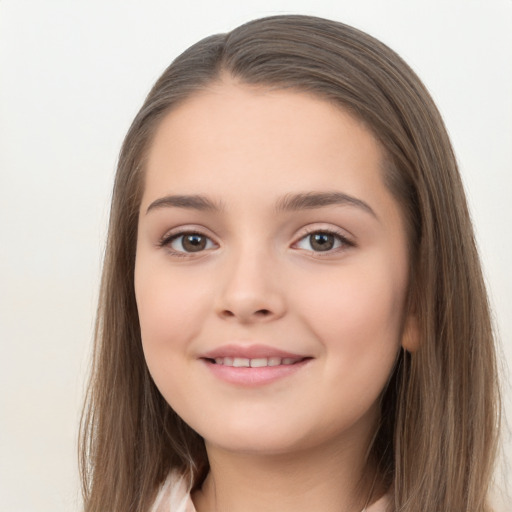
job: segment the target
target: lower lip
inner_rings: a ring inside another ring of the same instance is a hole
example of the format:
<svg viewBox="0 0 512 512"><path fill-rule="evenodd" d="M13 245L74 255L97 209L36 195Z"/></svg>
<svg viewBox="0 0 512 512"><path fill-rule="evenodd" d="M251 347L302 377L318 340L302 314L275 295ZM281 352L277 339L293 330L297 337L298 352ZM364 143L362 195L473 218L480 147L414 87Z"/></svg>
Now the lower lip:
<svg viewBox="0 0 512 512"><path fill-rule="evenodd" d="M295 374L305 367L312 359L305 359L294 364L288 365L269 366L261 367L235 367L213 363L209 360L203 359L203 361L212 373L218 378L231 384L252 387L265 385Z"/></svg>

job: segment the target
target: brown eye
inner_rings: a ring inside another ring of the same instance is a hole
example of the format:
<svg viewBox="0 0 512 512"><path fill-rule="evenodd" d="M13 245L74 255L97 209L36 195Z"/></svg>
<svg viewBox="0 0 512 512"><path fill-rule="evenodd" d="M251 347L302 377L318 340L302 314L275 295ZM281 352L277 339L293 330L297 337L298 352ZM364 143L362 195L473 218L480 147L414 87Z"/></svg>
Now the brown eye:
<svg viewBox="0 0 512 512"><path fill-rule="evenodd" d="M195 252L203 250L206 246L206 237L199 235L193 234L183 236L182 244L183 248L188 252Z"/></svg>
<svg viewBox="0 0 512 512"><path fill-rule="evenodd" d="M200 252L214 247L213 242L208 237L198 233L185 233L174 236L170 241L169 245L174 252L189 253Z"/></svg>
<svg viewBox="0 0 512 512"><path fill-rule="evenodd" d="M309 235L309 241L311 246L313 250L318 251L324 251L331 250L334 246L336 241L335 236L329 233L316 233Z"/></svg>
<svg viewBox="0 0 512 512"><path fill-rule="evenodd" d="M353 246L354 244L342 235L335 232L327 231L317 231L309 233L294 244L294 247L308 251L319 253L339 250Z"/></svg>

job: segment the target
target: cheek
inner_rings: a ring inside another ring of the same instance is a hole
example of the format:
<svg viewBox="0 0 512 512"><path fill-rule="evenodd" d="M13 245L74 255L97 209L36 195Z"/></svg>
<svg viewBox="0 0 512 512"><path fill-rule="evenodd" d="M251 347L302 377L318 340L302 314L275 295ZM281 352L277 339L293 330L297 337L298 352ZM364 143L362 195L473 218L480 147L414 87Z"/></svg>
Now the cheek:
<svg viewBox="0 0 512 512"><path fill-rule="evenodd" d="M394 293L392 283L374 281L369 283L348 279L333 291L332 295L336 294L336 298L331 301L329 306L318 312L320 323L327 327L331 338L339 333L346 333L346 338L352 340L358 345L362 342L369 343L377 342L376 338L369 334L378 334L377 338L384 340L398 337L402 307L399 294Z"/></svg>
<svg viewBox="0 0 512 512"><path fill-rule="evenodd" d="M136 263L135 280L135 290L144 356L150 373L157 387L169 403L178 404L191 402L186 390L190 372L190 367L193 361L192 342L200 331L205 312L208 308L205 290L188 278L185 272L170 272L168 266L140 258Z"/></svg>
<svg viewBox="0 0 512 512"><path fill-rule="evenodd" d="M135 277L135 290L143 347L149 364L151 360L157 361L161 358L165 358L178 350L183 351L197 334L201 327L201 320L209 306L208 294L205 288L188 276L186 272L172 272L164 263L152 261L148 262L141 258L136 262Z"/></svg>
<svg viewBox="0 0 512 512"><path fill-rule="evenodd" d="M341 268L336 276L330 275L313 283L305 284L313 293L308 294L307 319L316 336L323 342L325 350L340 357L343 363L353 365L379 365L379 360L385 365L387 360L391 366L400 345L400 339L406 283L406 279L401 268L395 272L389 262L376 260L357 266Z"/></svg>

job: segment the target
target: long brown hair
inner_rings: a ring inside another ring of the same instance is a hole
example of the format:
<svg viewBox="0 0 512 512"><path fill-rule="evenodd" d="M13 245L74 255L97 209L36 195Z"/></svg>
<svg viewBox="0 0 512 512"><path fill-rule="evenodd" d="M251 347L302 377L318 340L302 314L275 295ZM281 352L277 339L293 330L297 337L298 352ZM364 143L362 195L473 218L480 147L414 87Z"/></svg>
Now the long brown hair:
<svg viewBox="0 0 512 512"><path fill-rule="evenodd" d="M385 182L399 203L408 226L411 261L408 308L416 318L421 339L419 349L413 353L402 352L381 402L381 419L371 451L384 481L391 486L395 512L481 512L490 510L487 499L495 457L499 420L499 400L494 342L487 299L461 179L444 124L428 92L414 72L391 49L366 34L341 23L307 16L290 15L266 18L247 23L229 33L206 38L185 51L167 69L154 86L129 129L121 151L114 189L98 312L92 371L81 427L81 465L85 512L146 512L158 486L172 467L190 473L198 484L209 468L202 439L181 420L159 394L148 372L143 356L134 291L134 267L138 213L142 192L146 152L160 121L173 107L226 74L243 83L308 92L341 106L363 121L385 150Z"/></svg>

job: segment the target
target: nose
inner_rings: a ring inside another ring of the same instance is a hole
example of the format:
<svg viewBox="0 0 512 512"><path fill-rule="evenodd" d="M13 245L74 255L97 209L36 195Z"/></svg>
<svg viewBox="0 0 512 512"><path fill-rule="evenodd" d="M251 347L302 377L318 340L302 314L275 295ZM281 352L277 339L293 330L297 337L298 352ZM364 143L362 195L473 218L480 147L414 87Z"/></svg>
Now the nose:
<svg viewBox="0 0 512 512"><path fill-rule="evenodd" d="M286 307L283 287L279 281L277 265L268 254L261 253L257 254L240 255L226 261L221 285L217 299L216 310L218 315L227 320L237 321L245 324L261 322L268 322L282 317L285 313Z"/></svg>

